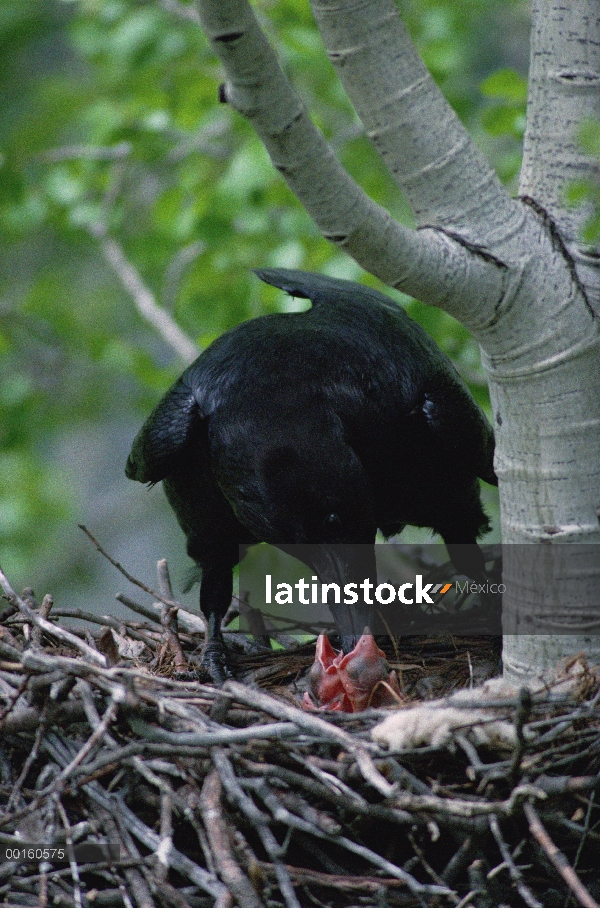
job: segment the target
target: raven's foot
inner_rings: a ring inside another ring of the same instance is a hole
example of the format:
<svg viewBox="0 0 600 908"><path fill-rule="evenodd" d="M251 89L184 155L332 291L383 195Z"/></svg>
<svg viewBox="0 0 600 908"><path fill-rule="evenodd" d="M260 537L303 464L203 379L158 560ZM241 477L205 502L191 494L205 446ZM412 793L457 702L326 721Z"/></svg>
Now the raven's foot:
<svg viewBox="0 0 600 908"><path fill-rule="evenodd" d="M207 643L203 653L201 664L204 669L209 673L215 683L220 686L229 678L235 677L229 665L228 651L224 640L213 639Z"/></svg>

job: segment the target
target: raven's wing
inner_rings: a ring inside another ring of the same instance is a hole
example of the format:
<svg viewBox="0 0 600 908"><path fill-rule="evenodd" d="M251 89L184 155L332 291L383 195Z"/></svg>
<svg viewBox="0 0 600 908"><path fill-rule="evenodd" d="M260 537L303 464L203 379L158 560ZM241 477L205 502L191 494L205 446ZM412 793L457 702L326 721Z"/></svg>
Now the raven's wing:
<svg viewBox="0 0 600 908"><path fill-rule="evenodd" d="M421 410L433 443L444 447L448 456L459 466L472 472L490 484L498 484L493 467L494 441L493 430L450 360L437 346L431 337L398 305L385 295L371 288L352 282L323 275L288 269L259 269L254 272L263 281L284 290L295 297L308 298L317 307L322 303L336 304L342 307L351 301L360 302L372 307L383 308L394 316L393 322L387 322L388 340L393 341L392 323L398 332L398 342L390 353L392 357L403 355L409 343L419 359L426 363L423 379L425 395Z"/></svg>
<svg viewBox="0 0 600 908"><path fill-rule="evenodd" d="M186 371L163 397L145 422L135 439L126 466L126 476L130 479L153 484L162 480L171 473L178 460L192 441L198 437L203 417L192 389L186 378L188 374Z"/></svg>

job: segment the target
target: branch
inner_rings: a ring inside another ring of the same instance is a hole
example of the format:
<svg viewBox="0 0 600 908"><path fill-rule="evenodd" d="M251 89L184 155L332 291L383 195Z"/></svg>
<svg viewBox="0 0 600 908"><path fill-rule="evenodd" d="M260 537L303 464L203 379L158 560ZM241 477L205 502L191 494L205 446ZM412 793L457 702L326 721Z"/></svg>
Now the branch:
<svg viewBox="0 0 600 908"><path fill-rule="evenodd" d="M109 161L120 160L129 156L132 151L132 143L124 141L111 146L99 146L83 144L64 146L42 152L34 156L32 160L44 163L59 163L64 161L86 159L86 160Z"/></svg>
<svg viewBox="0 0 600 908"><path fill-rule="evenodd" d="M90 662L104 667L106 663L105 657L82 641L74 634L57 626L43 617L22 598L15 593L4 573L0 569L0 583L8 599L16 604L27 620L50 636L76 649Z"/></svg>
<svg viewBox="0 0 600 908"><path fill-rule="evenodd" d="M517 866L514 861L509 848L504 839L496 816L492 814L489 818L490 828L500 850L504 863L508 869L511 878L523 900L529 908L543 908L542 903L537 900L533 895L530 889L525 885L522 872Z"/></svg>
<svg viewBox="0 0 600 908"><path fill-rule="evenodd" d="M200 808L209 844L221 879L239 904L252 908L263 908L264 904L256 892L250 880L243 871L230 844L230 837L221 804L222 785L217 771L213 770L206 777L202 790Z"/></svg>
<svg viewBox="0 0 600 908"><path fill-rule="evenodd" d="M192 6L188 6L176 0L160 0L160 5L166 10L174 14L184 21L191 22L195 24L200 24L200 20L196 11Z"/></svg>
<svg viewBox="0 0 600 908"><path fill-rule="evenodd" d="M179 327L168 312L158 305L153 294L145 285L136 269L127 259L121 246L113 239L107 235L104 226L94 225L89 230L99 242L104 258L111 267L132 299L143 318L158 330L164 341L187 363L191 362L201 353L200 349Z"/></svg>
<svg viewBox="0 0 600 908"><path fill-rule="evenodd" d="M523 807L530 829L537 841L543 849L554 866L569 887L572 893L584 908L600 908L598 904L581 881L563 854L557 847L548 834L533 806L529 803L525 803Z"/></svg>
<svg viewBox="0 0 600 908"><path fill-rule="evenodd" d="M492 232L497 234L499 223L507 233L518 212L499 180L442 94L416 51L392 0L359 0L350 4L347 0L311 0L314 15L330 58L372 142L409 203L418 223L440 226L473 242Z"/></svg>
<svg viewBox="0 0 600 908"><path fill-rule="evenodd" d="M597 170L597 160L585 153L577 135L585 118L600 120L600 10L596 0L534 0L532 7L531 53L528 104L523 163L519 191L520 195L531 197L547 211L558 226L565 241L577 243L580 227L590 213L585 206L568 208L563 197L568 181L589 179Z"/></svg>
<svg viewBox="0 0 600 908"><path fill-rule="evenodd" d="M78 524L78 526L90 540L97 550L131 583L137 586L166 606L180 605L171 599L168 599L143 583L132 575L118 562L112 558L88 529L84 524ZM159 617L155 617L150 611L144 611L141 613L153 620L161 621Z"/></svg>
<svg viewBox="0 0 600 908"><path fill-rule="evenodd" d="M503 275L497 265L478 256L461 244L435 231L412 231L393 220L387 211L372 201L344 170L286 78L273 51L262 32L246 0L197 0L202 26L224 66L228 80L220 95L252 124L266 148L276 169L280 172L326 238L347 252L362 266L388 284L427 302L454 312L452 308L475 306L483 299L498 300L503 293Z"/></svg>

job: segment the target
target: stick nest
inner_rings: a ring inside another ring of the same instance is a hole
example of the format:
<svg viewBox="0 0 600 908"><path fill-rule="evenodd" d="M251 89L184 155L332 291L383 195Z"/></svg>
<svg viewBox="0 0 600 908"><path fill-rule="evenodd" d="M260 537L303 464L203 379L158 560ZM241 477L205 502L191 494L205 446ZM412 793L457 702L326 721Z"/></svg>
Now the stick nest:
<svg viewBox="0 0 600 908"><path fill-rule="evenodd" d="M237 634L237 679L219 689L203 681L197 667L203 638L192 631L195 617L176 610L163 564L159 609L132 604L145 620L129 621L55 608L49 596L39 605L29 589L17 597L2 574L6 598L0 605L0 850L0 906L150 906L241 908L316 906L542 906L597 905L600 895L598 866L600 810L595 799L600 782L600 700L597 674L585 668L568 693L523 691L485 705L474 697L473 708L514 724L517 746L476 744L459 728L444 745L391 753L373 741L371 731L391 710L371 710L355 715L309 713L299 708L299 692L315 648L284 640L279 651L252 648L252 639ZM411 700L444 696L489 676L498 664L498 641L488 638L400 640L388 653L409 707ZM71 862L6 860L6 851L24 843L66 846ZM118 844L119 852L85 863L81 844Z"/></svg>

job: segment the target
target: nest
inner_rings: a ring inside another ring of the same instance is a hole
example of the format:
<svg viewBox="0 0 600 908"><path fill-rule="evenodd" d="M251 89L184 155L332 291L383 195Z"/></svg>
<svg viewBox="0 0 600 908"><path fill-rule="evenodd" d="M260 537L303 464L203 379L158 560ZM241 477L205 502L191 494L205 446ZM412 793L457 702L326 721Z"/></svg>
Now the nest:
<svg viewBox="0 0 600 908"><path fill-rule="evenodd" d="M487 709L514 729L514 747L492 739L478 744L467 734L469 703L464 701L465 729L454 730L443 744L390 753L370 733L391 710L369 710L355 715L310 713L299 708L300 683L313 657L314 647L288 643L278 651L251 651L251 641L238 634L237 679L215 689L196 671L202 639L190 630L196 618L177 611L163 565L159 611L133 603L145 620L127 621L55 608L49 596L39 605L29 589L17 597L2 574L7 603L0 617L0 906L150 906L241 908L317 906L531 906L597 905L600 898L598 863L600 810L594 797L600 782L600 699L597 675L585 669L567 692L518 693L483 705L474 696L472 710ZM412 698L440 697L488 676L497 664L497 641L487 638L402 640L389 650L390 664L398 670L406 709Z"/></svg>

